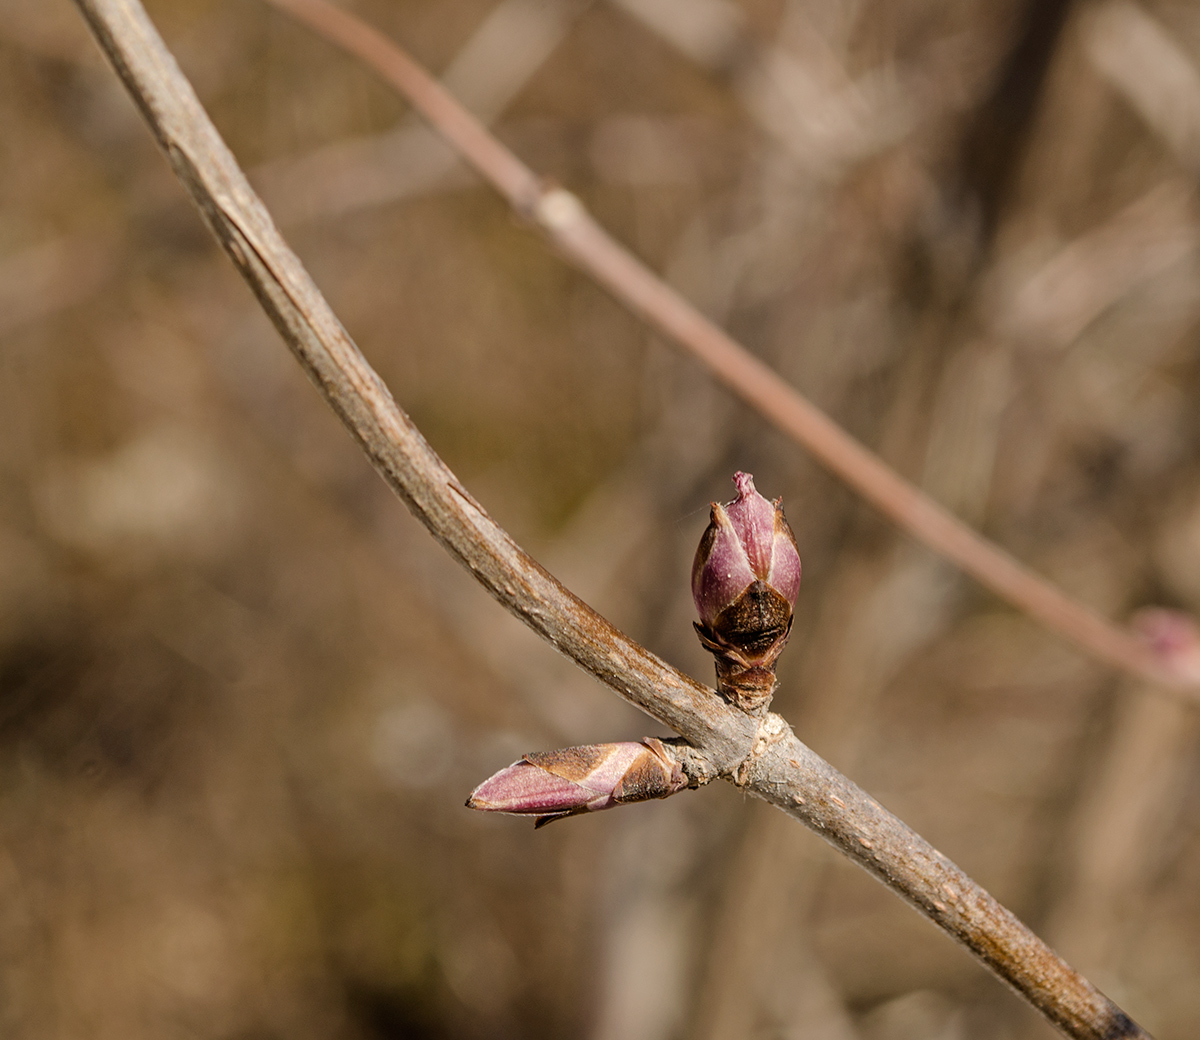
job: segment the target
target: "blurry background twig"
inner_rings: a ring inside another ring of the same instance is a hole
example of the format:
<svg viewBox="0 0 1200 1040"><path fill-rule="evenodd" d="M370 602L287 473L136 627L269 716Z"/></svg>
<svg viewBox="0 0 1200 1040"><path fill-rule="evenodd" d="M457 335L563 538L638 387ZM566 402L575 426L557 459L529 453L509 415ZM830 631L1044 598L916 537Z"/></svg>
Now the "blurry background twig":
<svg viewBox="0 0 1200 1040"><path fill-rule="evenodd" d="M51 243L96 245L92 282L46 263L34 289L5 282L4 299L22 302L0 343L0 1000L6 1032L160 1037L184 1024L205 1036L694 1036L734 1021L746 1034L867 1040L1039 1037L1053 1034L936 931L781 815L724 788L539 832L470 819L460 802L478 778L536 747L638 737L645 721L497 610L393 500L278 347L278 340L201 230L70 4L0 0L0 258ZM656 271L902 472L1094 609L1113 618L1149 601L1200 609L1192 171L1162 129L1181 123L1174 105L1151 110L1132 102L1179 65L1197 67L1200 27L1191 6L1159 2L1122 8L1027 3L706 4L710 50L682 49L700 5L596 3L582 8L494 128L501 141L567 185ZM806 560L793 644L783 661L779 708L818 750L928 835L1123 1003L1135 1005L1159 1039L1191 1040L1199 1028L1200 891L1195 729L984 596L922 550L905 547L820 469L586 282L546 256L501 204L461 171L417 191L346 207L335 222L301 200L288 237L414 419L504 526L623 630L697 676L711 667L692 637L686 575L709 500L728 494L728 473L751 469L771 494L783 494ZM386 135L408 118L403 104L363 69L257 5L155 0L152 12L236 153L252 170ZM444 70L498 9L492 0L358 0L354 10ZM818 87L826 112L861 111L902 96L905 136L853 148L858 120L803 121ZM808 109L777 103L768 127L744 85L760 54L800 73ZM1149 58L1127 30L1108 36L1124 84L1093 59L1091 11L1120 10L1157 28ZM402 184L386 152L350 151L347 183ZM1037 336L1017 338L992 322L1024 284ZM1113 852L1106 826L1135 818L1142 839L1121 838L1120 864L1098 872L1097 849ZM769 915L751 901L747 870L776 893ZM866 106L838 106L839 83L861 83ZM797 158L824 129L820 164Z"/></svg>

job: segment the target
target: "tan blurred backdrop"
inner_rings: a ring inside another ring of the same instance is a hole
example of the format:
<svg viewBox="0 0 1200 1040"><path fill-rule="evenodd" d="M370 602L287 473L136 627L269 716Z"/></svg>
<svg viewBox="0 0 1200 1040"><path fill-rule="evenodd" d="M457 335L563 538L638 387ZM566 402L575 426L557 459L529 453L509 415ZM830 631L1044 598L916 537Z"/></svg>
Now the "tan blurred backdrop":
<svg viewBox="0 0 1200 1040"><path fill-rule="evenodd" d="M527 750L660 733L505 616L392 498L310 386L196 217L68 0L0 0L0 1034L16 1038L401 1038L578 1037L596 1040L1003 1040L1051 1035L1026 1008L933 927L790 821L724 786L539 830L462 808L473 784ZM1200 610L1200 223L1200 10L1195 4L988 0L360 0L350 5L439 73L527 162L576 191L610 229L785 377L937 498L1098 610L1120 619L1147 602ZM494 516L571 587L665 658L707 681L712 667L691 633L687 571L712 498L732 498L731 472L746 468L768 496L783 495L804 558L805 581L776 704L807 741L991 889L1162 1040L1200 1036L1200 782L1197 713L1096 667L896 533L780 436L541 246L369 73L256 0L152 0L147 7L226 138L352 334L432 443Z"/></svg>

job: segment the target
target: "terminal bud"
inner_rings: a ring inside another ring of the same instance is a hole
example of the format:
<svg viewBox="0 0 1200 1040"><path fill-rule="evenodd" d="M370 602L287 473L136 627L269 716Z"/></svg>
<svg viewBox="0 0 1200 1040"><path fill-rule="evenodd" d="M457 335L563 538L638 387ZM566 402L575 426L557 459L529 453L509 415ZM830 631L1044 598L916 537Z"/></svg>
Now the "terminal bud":
<svg viewBox="0 0 1200 1040"><path fill-rule="evenodd" d="M739 496L729 504L712 503L710 523L701 540L692 568L692 593L701 620L695 626L704 647L715 655L719 688L728 699L749 712L763 711L775 689L774 665L790 634L793 608L801 581L801 562L795 539L784 515L781 499L771 502L756 491L752 476L738 471L733 477Z"/></svg>

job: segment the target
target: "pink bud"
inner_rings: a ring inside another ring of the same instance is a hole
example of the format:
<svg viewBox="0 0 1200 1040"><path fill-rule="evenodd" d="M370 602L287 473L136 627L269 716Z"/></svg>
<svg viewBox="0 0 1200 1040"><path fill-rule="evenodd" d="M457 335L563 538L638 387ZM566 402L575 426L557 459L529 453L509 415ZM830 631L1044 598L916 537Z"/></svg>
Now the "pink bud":
<svg viewBox="0 0 1200 1040"><path fill-rule="evenodd" d="M772 503L757 492L750 474L739 472L733 478L738 491L737 498L725 506L712 502L710 524L703 536L694 560L692 572L692 593L701 621L713 627L719 616L733 605L756 580L762 581L785 602L789 613L797 598L801 576L801 562L793 534L784 516L781 499Z"/></svg>
<svg viewBox="0 0 1200 1040"><path fill-rule="evenodd" d="M619 804L666 797L687 787L686 777L666 746L654 737L643 741L592 745L528 754L482 783L471 793L466 806L479 810L538 816L536 827L567 816L610 808Z"/></svg>

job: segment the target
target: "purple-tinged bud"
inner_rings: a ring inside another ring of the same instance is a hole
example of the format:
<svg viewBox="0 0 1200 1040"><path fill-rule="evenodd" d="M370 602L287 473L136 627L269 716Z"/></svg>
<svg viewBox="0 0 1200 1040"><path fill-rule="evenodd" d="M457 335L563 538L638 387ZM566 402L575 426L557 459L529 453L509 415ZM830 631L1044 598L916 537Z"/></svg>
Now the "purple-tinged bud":
<svg viewBox="0 0 1200 1040"><path fill-rule="evenodd" d="M750 711L763 710L775 687L773 666L790 633L792 613L801 581L801 563L795 539L784 515L781 498L772 503L757 492L751 475L739 472L734 475L738 497L726 505L712 502L711 521L701 540L692 568L692 593L701 621L696 627L704 646L717 657L718 684L729 699Z"/></svg>
<svg viewBox="0 0 1200 1040"><path fill-rule="evenodd" d="M692 572L692 593L703 624L712 625L723 611L727 610L756 579L765 582L792 607L797 597L801 578L801 562L794 537L784 515L780 499L772 503L756 491L751 474L737 472L733 479L738 490L737 498L726 505L712 502L710 524L703 536L694 560Z"/></svg>
<svg viewBox="0 0 1200 1040"><path fill-rule="evenodd" d="M478 810L537 816L536 827L557 819L627 803L667 797L687 787L688 780L669 749L657 738L646 738L641 742L610 743L531 753L487 779L473 791L466 804Z"/></svg>

